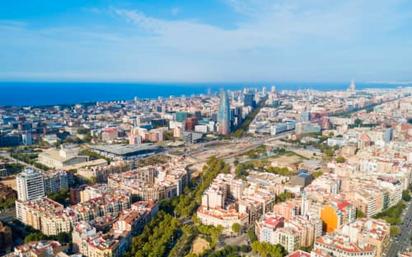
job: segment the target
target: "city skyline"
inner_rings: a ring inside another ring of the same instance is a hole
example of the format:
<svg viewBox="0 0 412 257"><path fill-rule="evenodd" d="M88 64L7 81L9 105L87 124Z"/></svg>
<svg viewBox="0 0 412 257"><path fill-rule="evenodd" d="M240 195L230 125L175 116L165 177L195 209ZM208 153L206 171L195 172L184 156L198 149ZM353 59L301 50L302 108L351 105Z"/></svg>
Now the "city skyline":
<svg viewBox="0 0 412 257"><path fill-rule="evenodd" d="M406 0L390 1L308 1L254 1L220 0L203 2L171 1L132 2L128 1L90 1L86 4L81 1L61 1L53 3L37 0L28 3L19 0L3 4L0 13L0 37L7 39L0 42L1 67L0 81L113 81L188 82L287 81L346 81L353 79L360 81L411 81L411 39L410 26L412 5Z"/></svg>

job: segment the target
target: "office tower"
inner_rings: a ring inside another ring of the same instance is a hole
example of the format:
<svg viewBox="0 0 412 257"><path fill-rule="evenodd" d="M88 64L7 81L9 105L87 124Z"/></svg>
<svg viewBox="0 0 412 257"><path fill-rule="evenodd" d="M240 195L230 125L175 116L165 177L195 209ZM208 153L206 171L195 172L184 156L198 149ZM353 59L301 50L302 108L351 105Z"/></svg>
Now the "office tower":
<svg viewBox="0 0 412 257"><path fill-rule="evenodd" d="M43 175L39 172L32 169L26 169L16 176L16 184L18 196L18 200L25 201L33 200L41 198L45 195Z"/></svg>
<svg viewBox="0 0 412 257"><path fill-rule="evenodd" d="M262 88L262 94L264 97L267 93L267 90L265 86Z"/></svg>
<svg viewBox="0 0 412 257"><path fill-rule="evenodd" d="M392 141L393 137L393 128L387 128L384 133L383 138L385 142L386 143L390 143L388 142Z"/></svg>
<svg viewBox="0 0 412 257"><path fill-rule="evenodd" d="M32 135L30 131L25 131L22 135L22 141L23 145L32 145L33 143Z"/></svg>
<svg viewBox="0 0 412 257"><path fill-rule="evenodd" d="M230 106L229 99L227 95L226 91L222 90L220 93L220 103L218 113L219 130L219 134L224 135L228 135L230 132Z"/></svg>
<svg viewBox="0 0 412 257"><path fill-rule="evenodd" d="M354 93L356 90L356 85L354 81L355 80L352 80L350 86L348 87L348 91Z"/></svg>
<svg viewBox="0 0 412 257"><path fill-rule="evenodd" d="M244 96L244 106L246 107L250 107L248 106L253 107L254 105L254 94L252 93L246 93Z"/></svg>

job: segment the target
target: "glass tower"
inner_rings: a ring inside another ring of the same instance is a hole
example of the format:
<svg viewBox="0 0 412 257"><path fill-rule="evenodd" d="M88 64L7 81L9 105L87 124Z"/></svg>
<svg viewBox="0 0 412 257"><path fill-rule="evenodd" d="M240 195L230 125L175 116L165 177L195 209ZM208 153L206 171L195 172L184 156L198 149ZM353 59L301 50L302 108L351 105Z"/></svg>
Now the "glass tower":
<svg viewBox="0 0 412 257"><path fill-rule="evenodd" d="M220 93L220 101L218 113L219 130L219 134L223 135L227 135L230 134L230 105L228 96L226 91L222 90Z"/></svg>

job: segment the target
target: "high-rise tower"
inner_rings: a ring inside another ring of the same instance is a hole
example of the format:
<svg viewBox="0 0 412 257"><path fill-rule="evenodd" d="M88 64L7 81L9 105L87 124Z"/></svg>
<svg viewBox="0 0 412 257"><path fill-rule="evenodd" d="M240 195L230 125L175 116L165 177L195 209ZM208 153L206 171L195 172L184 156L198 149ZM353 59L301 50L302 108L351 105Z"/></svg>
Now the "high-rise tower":
<svg viewBox="0 0 412 257"><path fill-rule="evenodd" d="M355 80L352 80L348 88L348 91L352 93L354 93L356 90L356 85L354 81Z"/></svg>
<svg viewBox="0 0 412 257"><path fill-rule="evenodd" d="M44 184L44 180L43 175L39 172L32 169L27 169L22 172L16 176L16 184L18 196L18 200L25 201L38 199L45 196Z"/></svg>
<svg viewBox="0 0 412 257"><path fill-rule="evenodd" d="M230 105L228 96L226 92L227 91L222 90L220 93L220 103L218 113L219 130L219 134L224 135L228 135L230 132Z"/></svg>

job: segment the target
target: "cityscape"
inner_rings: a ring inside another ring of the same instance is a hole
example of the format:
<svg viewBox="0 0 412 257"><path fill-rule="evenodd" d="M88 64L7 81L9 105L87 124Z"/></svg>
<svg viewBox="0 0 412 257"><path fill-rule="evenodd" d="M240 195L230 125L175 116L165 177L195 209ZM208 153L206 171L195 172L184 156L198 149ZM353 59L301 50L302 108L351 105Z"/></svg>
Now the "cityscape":
<svg viewBox="0 0 412 257"><path fill-rule="evenodd" d="M32 107L1 107L1 189L2 252L8 256L262 256L410 256L412 247L410 194L412 179L412 88L358 90L353 80L345 91L288 90L278 91L275 86L213 92L193 96L106 102L60 106Z"/></svg>
<svg viewBox="0 0 412 257"><path fill-rule="evenodd" d="M101 0L79 1L16 0L1 3L0 13L0 256L13 257L412 257L412 59L411 44L412 4L406 0L387 1L365 0L255 0L165 1Z"/></svg>

